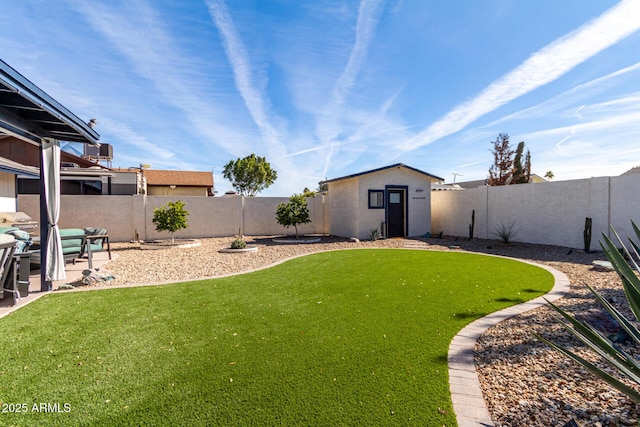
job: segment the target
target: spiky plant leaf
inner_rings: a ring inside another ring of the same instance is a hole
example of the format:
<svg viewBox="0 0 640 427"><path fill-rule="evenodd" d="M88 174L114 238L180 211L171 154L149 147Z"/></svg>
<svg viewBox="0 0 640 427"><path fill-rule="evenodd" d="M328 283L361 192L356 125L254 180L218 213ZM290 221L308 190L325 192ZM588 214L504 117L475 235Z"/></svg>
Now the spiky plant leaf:
<svg viewBox="0 0 640 427"><path fill-rule="evenodd" d="M574 353L536 334L536 337L558 351L578 363L597 376L635 401L640 403L640 394L634 389L628 386L624 383L588 361Z"/></svg>
<svg viewBox="0 0 640 427"><path fill-rule="evenodd" d="M627 333L636 343L636 344L640 345L640 332L634 324L632 323L604 298L590 286L586 285L591 292L593 293L600 303L614 318L623 328Z"/></svg>
<svg viewBox="0 0 640 427"><path fill-rule="evenodd" d="M640 367L634 359L622 350L615 347L609 340L596 330L589 325L579 321L562 309L551 302L548 302L556 311L569 321L569 325L563 322L560 323L571 333L609 363L628 376L637 383L640 384L640 376L637 375L640 371Z"/></svg>
<svg viewBox="0 0 640 427"><path fill-rule="evenodd" d="M626 375L636 383L640 385L640 363L620 348L614 346L612 342L588 324L581 322L553 303L548 302L552 308L564 318L566 322L560 320L561 324L572 334L603 358L606 362L620 373ZM621 279L627 300L636 318L640 320L640 278L633 269L640 271L637 264L617 232L611 227L613 234L622 247L622 251L618 250L613 240L603 233L603 239L600 243L611 264ZM580 364L596 375L634 400L640 403L640 393L626 384L569 350L546 339L538 337L544 342ZM636 326L624 316L598 293L593 288L588 287L600 303L633 339L636 344L640 344L640 332ZM636 258L640 251L640 247L630 239ZM633 227L636 235L640 240L640 228L632 221ZM629 262L624 258L623 253L629 258Z"/></svg>
<svg viewBox="0 0 640 427"><path fill-rule="evenodd" d="M640 259L640 245L630 238L629 239L629 240L632 246L636 259ZM632 226L636 235L636 237L640 242L640 228L632 219ZM634 260L636 271L640 271L637 264L636 265Z"/></svg>
<svg viewBox="0 0 640 427"><path fill-rule="evenodd" d="M610 238L603 233L604 245L601 241L601 245L613 267L620 277L622 281L626 296L636 319L640 319L640 280L619 251ZM619 238L614 230L615 235Z"/></svg>

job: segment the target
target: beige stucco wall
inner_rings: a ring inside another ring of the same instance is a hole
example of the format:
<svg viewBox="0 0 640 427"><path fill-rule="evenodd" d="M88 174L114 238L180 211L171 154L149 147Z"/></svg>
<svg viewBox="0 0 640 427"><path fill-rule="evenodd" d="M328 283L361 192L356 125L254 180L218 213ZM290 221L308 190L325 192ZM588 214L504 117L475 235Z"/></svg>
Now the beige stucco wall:
<svg viewBox="0 0 640 427"><path fill-rule="evenodd" d="M244 234L249 235L260 235L295 234L295 227L286 228L276 222L276 214L277 206L281 203L288 203L289 197L248 197L244 199L244 215L243 219L244 229ZM298 225L298 230L299 234L323 234L325 231L322 219L322 194L312 198L307 198L307 205L312 223Z"/></svg>
<svg viewBox="0 0 640 427"><path fill-rule="evenodd" d="M431 230L431 215L430 190L431 180L422 174L406 168L398 167L336 181L329 183L329 218L331 234L347 237L367 238L371 229L381 229L381 225L385 220L385 209L369 209L368 204L369 190L385 190L386 186L408 187L406 196L408 201L407 211L408 221L407 236L421 236Z"/></svg>
<svg viewBox="0 0 640 427"><path fill-rule="evenodd" d="M108 230L111 241L126 241L133 240L136 226L134 222L135 214L135 201L133 196L97 196L75 195L63 195L61 199L61 207L59 225L62 228L102 227ZM24 212L36 221L40 221L39 195L18 195L18 206L20 211ZM143 234L143 229L138 229L140 234Z"/></svg>
<svg viewBox="0 0 640 427"><path fill-rule="evenodd" d="M59 224L62 228L102 227L108 230L111 241L128 241L134 239L137 231L139 239L146 240L168 238L169 233L156 231L152 221L154 208L163 207L167 202L179 200L185 203L185 209L189 212L187 229L176 232L175 236L181 238L195 238L232 236L238 233L239 228L246 235L265 235L293 233L293 229L286 230L275 221L276 204L288 201L288 198L248 198L236 197L202 197L182 196L178 197L133 195L123 196L112 196L62 195L61 200L61 212ZM324 221L325 216L322 195L307 199L312 223L299 227L301 233L328 233L328 228ZM39 195L20 195L18 201L20 210L39 222Z"/></svg>
<svg viewBox="0 0 640 427"><path fill-rule="evenodd" d="M483 187L458 191L432 191L432 228L434 233L442 231L447 235L467 237L472 209L476 211L474 236L480 238L495 238L495 229L502 224L509 224L515 221L515 227L520 231L515 241L583 248L583 233L586 216L593 218L591 249L599 249L598 241L603 231L608 233L610 223L622 235L633 235L630 220L640 221L640 176L629 175L617 177L605 177L577 180L516 185L496 187Z"/></svg>
<svg viewBox="0 0 640 427"><path fill-rule="evenodd" d="M633 235L630 219L640 223L640 175L634 175L497 187L483 187L460 191L426 191L428 183L420 174L392 172L366 178L363 176L330 183L329 195L307 199L313 223L301 227L301 232L331 234L347 237L366 238L370 228L379 228L384 218L384 209L368 210L368 189L384 189L385 185L407 185L409 201L409 236L419 236L428 232L467 237L471 213L475 209L475 238L491 238L496 226L516 220L516 226L520 231L516 241L583 248L584 217L593 218L593 231L592 248L599 248L598 242L602 231L607 232L610 223L624 237ZM224 197L106 196L65 195L61 197L61 214L59 225L64 228L99 226L107 229L112 241L127 241L133 239L137 230L140 239L166 238L168 233L157 233L152 222L153 208L163 206L167 201L182 200L190 213L188 221L189 227L175 234L179 237L211 237L234 236L240 227L245 235L293 233L293 229L286 230L275 222L275 206L288 198L249 198L235 197ZM35 220L39 220L39 195L19 195L18 210L26 213ZM430 198L430 210L425 209L424 202L429 199L415 199L427 193ZM425 188L425 192L416 192L417 188Z"/></svg>
<svg viewBox="0 0 640 427"><path fill-rule="evenodd" d="M333 235L349 237L356 237L359 233L359 221L358 217L359 209L359 204L358 197L354 196L358 194L358 182L356 178L329 183L328 211L329 223L329 227Z"/></svg>
<svg viewBox="0 0 640 427"><path fill-rule="evenodd" d="M0 172L0 212L16 212L16 192L15 175L11 173L4 172Z"/></svg>

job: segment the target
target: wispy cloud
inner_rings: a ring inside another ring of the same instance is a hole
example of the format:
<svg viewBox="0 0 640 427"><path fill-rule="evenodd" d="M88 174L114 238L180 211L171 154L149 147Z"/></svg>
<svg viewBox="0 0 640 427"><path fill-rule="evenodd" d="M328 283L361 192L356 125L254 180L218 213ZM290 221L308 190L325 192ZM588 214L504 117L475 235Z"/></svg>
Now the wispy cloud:
<svg viewBox="0 0 640 427"><path fill-rule="evenodd" d="M202 96L203 90L195 86L193 75L201 75L202 71L198 70L194 58L184 56L160 17L147 1L138 1L115 5L76 1L72 3L91 25L95 31L111 43L132 67L133 71L152 83L168 105L172 106L182 112L180 119L190 124L203 143L210 141L232 153L240 152L249 144L242 134L242 124L235 120L231 123L233 115L221 109ZM226 109L231 110L230 103L226 103Z"/></svg>
<svg viewBox="0 0 640 427"><path fill-rule="evenodd" d="M223 0L208 0L207 4L210 14L221 35L226 55L232 67L236 85L254 122L258 128L270 154L279 162L287 156L287 149L280 139L277 131L271 123L269 116L269 101L259 88L253 76L251 63L248 52L238 34L233 21Z"/></svg>
<svg viewBox="0 0 640 427"><path fill-rule="evenodd" d="M358 75L366 59L369 47L375 35L376 28L383 10L384 0L362 0L360 4L354 42L346 66L334 85L331 99L324 109L316 124L316 133L321 145L328 148L323 173L326 177L335 150L339 145L338 137L342 132L341 120L343 113L343 106L347 97L355 83Z"/></svg>
<svg viewBox="0 0 640 427"><path fill-rule="evenodd" d="M490 85L474 98L456 107L425 130L407 141L402 148L405 153L429 144L443 137L459 131L480 117L521 96L557 79L578 65L640 29L640 2L633 0L624 0L597 18L543 48L529 57L525 62Z"/></svg>
<svg viewBox="0 0 640 427"><path fill-rule="evenodd" d="M287 136L273 123L283 123L283 119L270 112L270 102L265 89L267 82L261 81L256 75L255 69L256 65L252 63L250 55L238 32L224 0L207 0L207 4L210 15L221 36L225 52L232 69L236 88L240 95L251 117L259 132L266 151L266 157L278 172L278 180L274 185L282 192L300 192L303 188L298 188L301 181L309 179L309 175L317 171L317 166L307 167L304 172L293 164L287 145L283 142L282 138ZM288 145L292 147L296 145L289 140ZM257 151L255 145L252 150Z"/></svg>
<svg viewBox="0 0 640 427"><path fill-rule="evenodd" d="M507 115L482 126L488 128L494 128L502 124L516 120L527 121L542 117L546 117L563 108L573 105L597 94L604 92L614 84L618 84L624 79L636 79L640 77L640 62L608 74L578 85L574 87L548 99L541 103ZM574 113L578 118L582 120L580 112L584 106L580 106Z"/></svg>

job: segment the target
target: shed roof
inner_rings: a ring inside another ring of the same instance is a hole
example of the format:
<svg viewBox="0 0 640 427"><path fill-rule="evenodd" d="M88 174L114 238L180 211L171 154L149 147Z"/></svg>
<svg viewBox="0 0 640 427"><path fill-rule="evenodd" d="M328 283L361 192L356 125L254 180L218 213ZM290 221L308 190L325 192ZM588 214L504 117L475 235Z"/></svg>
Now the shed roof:
<svg viewBox="0 0 640 427"><path fill-rule="evenodd" d="M213 187L213 172L189 171L165 170L159 170L145 169L144 174L148 185L172 185L181 186L204 187Z"/></svg>
<svg viewBox="0 0 640 427"><path fill-rule="evenodd" d="M3 61L0 59L0 129L4 132L39 145L41 138L47 137L65 141L80 142L94 145L98 145L99 135L87 124Z"/></svg>
<svg viewBox="0 0 640 427"><path fill-rule="evenodd" d="M358 173L336 178L323 181L322 183L329 183L352 178L357 177L364 175L371 174L394 168L400 168L402 167L418 173L424 175L433 181L444 181L444 179L412 167L402 163L397 163L392 165L391 165Z"/></svg>

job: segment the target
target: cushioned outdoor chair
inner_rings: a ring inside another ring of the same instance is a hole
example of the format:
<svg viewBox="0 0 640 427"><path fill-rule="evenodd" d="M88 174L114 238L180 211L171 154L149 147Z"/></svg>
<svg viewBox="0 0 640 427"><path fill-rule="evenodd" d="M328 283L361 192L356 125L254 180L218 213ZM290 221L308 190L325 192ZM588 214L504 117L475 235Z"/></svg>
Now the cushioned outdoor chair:
<svg viewBox="0 0 640 427"><path fill-rule="evenodd" d="M16 249L16 240L11 236L7 234L0 234L0 284L3 298L7 297L12 298L12 305L15 305L20 297L20 294L17 288L16 271L16 262L13 256Z"/></svg>
<svg viewBox="0 0 640 427"><path fill-rule="evenodd" d="M81 256L85 256L90 248L92 253L104 251L106 250L108 253L109 259L112 259L110 248L109 237L106 229L102 228L97 228L89 227L84 229L86 237L86 245L83 249Z"/></svg>

